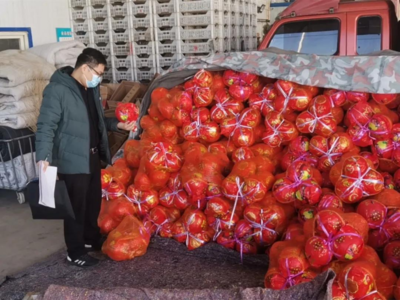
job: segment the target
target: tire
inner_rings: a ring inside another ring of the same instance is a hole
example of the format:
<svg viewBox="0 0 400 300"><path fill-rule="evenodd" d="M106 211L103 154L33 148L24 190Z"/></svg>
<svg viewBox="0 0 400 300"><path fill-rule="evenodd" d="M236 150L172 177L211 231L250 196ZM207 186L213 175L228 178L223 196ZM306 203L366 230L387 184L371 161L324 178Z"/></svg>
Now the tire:
<svg viewBox="0 0 400 300"><path fill-rule="evenodd" d="M23 192L16 192L17 196L17 200L19 204L24 204L25 202L25 196Z"/></svg>

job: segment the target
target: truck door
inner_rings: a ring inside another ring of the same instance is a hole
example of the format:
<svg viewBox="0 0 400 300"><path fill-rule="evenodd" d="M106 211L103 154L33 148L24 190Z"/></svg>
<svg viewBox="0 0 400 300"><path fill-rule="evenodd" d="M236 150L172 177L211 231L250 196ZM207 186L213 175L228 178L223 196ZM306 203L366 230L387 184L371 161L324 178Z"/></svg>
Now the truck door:
<svg viewBox="0 0 400 300"><path fill-rule="evenodd" d="M369 11L367 12L353 12L347 14L347 55L366 55L370 53L388 49L390 49L390 20L387 11L379 12L380 11L374 12Z"/></svg>

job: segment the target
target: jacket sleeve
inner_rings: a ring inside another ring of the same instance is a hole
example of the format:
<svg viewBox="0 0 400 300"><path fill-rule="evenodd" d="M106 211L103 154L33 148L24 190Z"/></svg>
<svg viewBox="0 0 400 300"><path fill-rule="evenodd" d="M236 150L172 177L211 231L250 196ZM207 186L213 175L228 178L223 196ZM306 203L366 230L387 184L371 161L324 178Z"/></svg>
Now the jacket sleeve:
<svg viewBox="0 0 400 300"><path fill-rule="evenodd" d="M104 121L106 126L107 131L113 131L115 132L120 131L117 126L119 122L114 116L114 118L110 117L104 117Z"/></svg>
<svg viewBox="0 0 400 300"><path fill-rule="evenodd" d="M43 98L37 123L36 142L36 161L47 160L51 165L52 161L52 155L55 133L58 128L61 117L62 111L62 96L57 93L56 86L53 84L49 84L45 89L43 94Z"/></svg>

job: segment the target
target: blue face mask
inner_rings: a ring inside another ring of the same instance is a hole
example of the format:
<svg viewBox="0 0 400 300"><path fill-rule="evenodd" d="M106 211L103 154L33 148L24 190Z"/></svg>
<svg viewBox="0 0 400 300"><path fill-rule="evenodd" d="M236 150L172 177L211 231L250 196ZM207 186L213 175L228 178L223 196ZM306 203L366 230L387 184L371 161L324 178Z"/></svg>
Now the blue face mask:
<svg viewBox="0 0 400 300"><path fill-rule="evenodd" d="M91 81L89 81L86 79L86 84L88 88L94 88L98 86L101 82L102 81L102 77L101 77L97 75L93 74L93 77ZM86 76L84 77L86 78Z"/></svg>

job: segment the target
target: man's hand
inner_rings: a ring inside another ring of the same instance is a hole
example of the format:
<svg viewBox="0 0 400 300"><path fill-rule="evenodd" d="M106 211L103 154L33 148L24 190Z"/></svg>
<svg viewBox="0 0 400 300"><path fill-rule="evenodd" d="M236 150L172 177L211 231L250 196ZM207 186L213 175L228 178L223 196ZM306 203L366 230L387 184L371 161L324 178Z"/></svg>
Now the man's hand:
<svg viewBox="0 0 400 300"><path fill-rule="evenodd" d="M49 162L47 161L40 161L37 163L38 167L40 167L40 163L43 163L43 171L45 172L46 171L48 166L49 166Z"/></svg>
<svg viewBox="0 0 400 300"><path fill-rule="evenodd" d="M119 129L128 131L132 131L132 130L136 129L136 122L127 122L125 123L119 122L117 126L118 128Z"/></svg>

